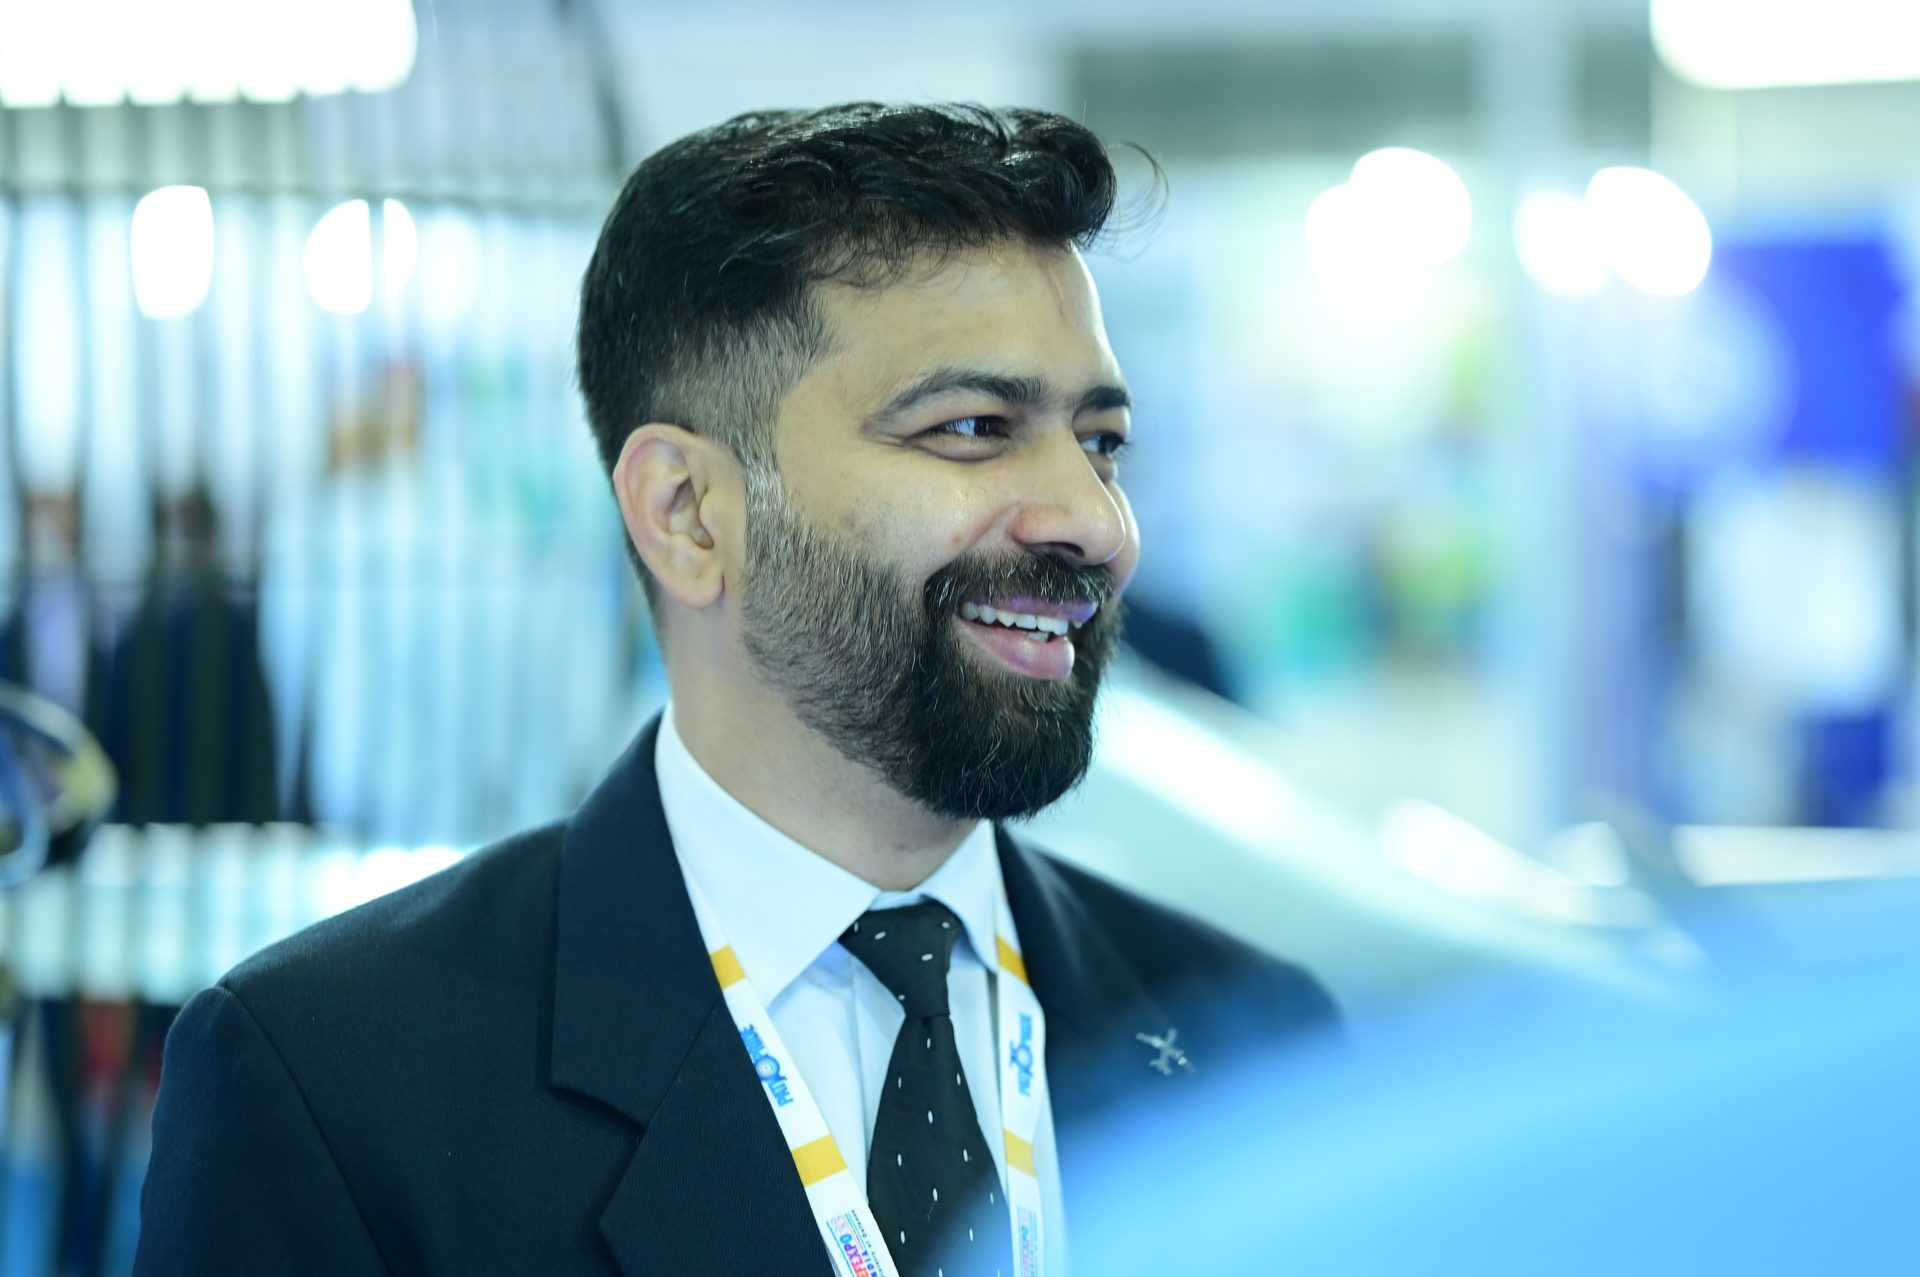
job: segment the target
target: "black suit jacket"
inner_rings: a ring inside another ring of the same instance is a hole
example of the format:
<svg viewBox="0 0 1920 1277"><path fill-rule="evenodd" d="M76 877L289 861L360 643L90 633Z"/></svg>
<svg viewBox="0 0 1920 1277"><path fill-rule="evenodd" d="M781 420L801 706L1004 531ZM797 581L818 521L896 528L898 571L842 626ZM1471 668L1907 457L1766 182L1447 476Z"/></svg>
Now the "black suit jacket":
<svg viewBox="0 0 1920 1277"><path fill-rule="evenodd" d="M255 956L187 1004L168 1038L136 1269L140 1274L303 1273L829 1274L829 1263L779 1131L713 976L665 825L652 763L656 726L647 730L569 820L509 839L430 879L315 926ZM1075 1158L1099 1113L1199 1083L1228 1042L1326 1028L1334 1018L1328 999L1311 979L1199 924L1019 845L1002 832L998 843L1004 879L1035 991L1048 1019L1047 1068L1071 1229ZM1162 1076L1135 1034L1177 1028L1197 1070Z"/></svg>

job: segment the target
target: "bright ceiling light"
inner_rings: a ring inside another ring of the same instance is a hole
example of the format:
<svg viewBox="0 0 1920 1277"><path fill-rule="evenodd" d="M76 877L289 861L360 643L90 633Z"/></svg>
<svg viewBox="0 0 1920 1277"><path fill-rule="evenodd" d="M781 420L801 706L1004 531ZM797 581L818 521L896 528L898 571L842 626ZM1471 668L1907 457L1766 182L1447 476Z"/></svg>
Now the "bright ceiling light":
<svg viewBox="0 0 1920 1277"><path fill-rule="evenodd" d="M350 315L365 312L372 302L375 282L372 243L371 213L367 201L355 199L336 206L318 220L309 234L304 255L304 275L311 298L323 309L335 314ZM387 199L382 204L382 282L387 296L397 295L411 276L417 256L418 239L412 216L399 200Z"/></svg>
<svg viewBox="0 0 1920 1277"><path fill-rule="evenodd" d="M73 106L113 105L124 99L131 55L143 45L100 32L118 31L122 23L133 17L131 0L97 0L93 4L41 6L56 13L64 29L52 36L55 47L64 51L62 56L48 60L46 72L58 80L57 96ZM13 35L10 25L0 20L0 44ZM0 92L6 91L7 79L0 75ZM97 20L98 25L88 30L87 19ZM9 0L0 0L0 13L8 6Z"/></svg>
<svg viewBox="0 0 1920 1277"><path fill-rule="evenodd" d="M103 63L119 62L123 69L121 92L134 105L167 105L184 99L198 52L197 31L187 24L188 13L180 6L133 3L115 16L114 34L103 41L96 56ZM65 78L69 85L88 57L77 54L65 63Z"/></svg>
<svg viewBox="0 0 1920 1277"><path fill-rule="evenodd" d="M65 52L72 39L67 8L57 4L34 3L30 0L0 0L0 107L37 107L54 105L60 98L62 83L61 69L67 60Z"/></svg>
<svg viewBox="0 0 1920 1277"><path fill-rule="evenodd" d="M344 21L308 24L301 36L316 53L311 61L314 69L307 82L312 84L312 91L321 94L335 94L344 92L354 85L351 68L352 48L358 37L358 32L348 21ZM365 0L347 0L341 7L352 10L365 10Z"/></svg>
<svg viewBox="0 0 1920 1277"><path fill-rule="evenodd" d="M250 52L238 62L236 82L240 96L250 101L270 103L291 101L303 91L318 96L328 91L322 83L321 68L337 54L327 50L316 56L313 45L306 40L307 32L296 27L298 19L290 16L283 5L241 5L233 15L230 38Z"/></svg>
<svg viewBox="0 0 1920 1277"><path fill-rule="evenodd" d="M131 0L0 0L0 106L107 105L128 101L142 105L178 102L285 101L300 93L379 92L404 84L418 55L418 29L410 0L176 0Z"/></svg>
<svg viewBox="0 0 1920 1277"><path fill-rule="evenodd" d="M1596 233L1606 260L1628 283L1648 293L1677 296L1697 288L1706 275L1712 256L1712 233L1702 210L1672 180L1647 169L1621 166L1602 169L1590 180L1585 199L1585 212Z"/></svg>
<svg viewBox="0 0 1920 1277"><path fill-rule="evenodd" d="M1389 148L1369 153L1356 163L1348 181L1320 193L1308 210L1305 227L1307 251L1317 275L1342 304L1369 313L1403 311L1424 295L1432 270L1464 249L1471 231L1471 202L1464 183L1450 167L1433 156L1406 148Z"/></svg>
<svg viewBox="0 0 1920 1277"><path fill-rule="evenodd" d="M1823 0L1817 5L1801 0L1651 0L1650 21L1653 43L1660 57L1677 75L1706 87L1733 89L1920 79L1920 7L1911 0Z"/></svg>
<svg viewBox="0 0 1920 1277"><path fill-rule="evenodd" d="M405 0L348 0L323 7L324 12L353 32L356 48L341 62L351 69L350 87L367 93L384 91L406 82L417 56L418 31L411 5Z"/></svg>
<svg viewBox="0 0 1920 1277"><path fill-rule="evenodd" d="M1523 268L1533 280L1548 291L1565 296L1586 296L1597 292L1606 283L1608 268L1599 239L1583 200L1565 191L1534 191L1523 196L1516 210L1514 224L1515 248Z"/></svg>
<svg viewBox="0 0 1920 1277"><path fill-rule="evenodd" d="M173 318L193 313L203 305L211 288L214 247L214 225L208 191L196 186L180 185L158 188L139 200L132 214L130 252L135 300L140 312L150 318Z"/></svg>

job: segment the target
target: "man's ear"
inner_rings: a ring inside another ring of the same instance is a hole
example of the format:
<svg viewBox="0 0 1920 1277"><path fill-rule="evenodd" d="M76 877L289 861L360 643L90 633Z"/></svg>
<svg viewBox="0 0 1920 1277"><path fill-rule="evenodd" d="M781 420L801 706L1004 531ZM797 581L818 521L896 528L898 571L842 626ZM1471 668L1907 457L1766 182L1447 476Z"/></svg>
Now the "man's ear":
<svg viewBox="0 0 1920 1277"><path fill-rule="evenodd" d="M613 485L628 534L639 556L667 594L690 610L705 610L722 596L726 579L726 555L737 518L733 518L742 486L738 465L727 448L680 426L652 422L630 433L613 472Z"/></svg>

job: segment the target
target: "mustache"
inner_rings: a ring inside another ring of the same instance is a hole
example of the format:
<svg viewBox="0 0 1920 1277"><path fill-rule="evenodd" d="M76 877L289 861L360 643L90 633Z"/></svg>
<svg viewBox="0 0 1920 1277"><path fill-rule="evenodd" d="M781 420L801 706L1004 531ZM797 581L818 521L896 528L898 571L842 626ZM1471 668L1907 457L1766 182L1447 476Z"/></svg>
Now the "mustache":
<svg viewBox="0 0 1920 1277"><path fill-rule="evenodd" d="M1103 565L1076 567L1048 554L1013 554L1001 555L965 555L932 574L923 590L929 615L955 611L962 602L985 596L1021 595L1056 603L1091 603L1104 610L1118 592L1112 572Z"/></svg>

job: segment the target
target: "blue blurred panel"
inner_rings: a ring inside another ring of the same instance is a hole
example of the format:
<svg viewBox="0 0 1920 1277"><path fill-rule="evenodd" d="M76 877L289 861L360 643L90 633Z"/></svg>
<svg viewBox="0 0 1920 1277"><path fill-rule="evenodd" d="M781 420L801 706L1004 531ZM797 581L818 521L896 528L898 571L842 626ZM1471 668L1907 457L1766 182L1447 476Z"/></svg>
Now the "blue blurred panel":
<svg viewBox="0 0 1920 1277"><path fill-rule="evenodd" d="M1713 268L1715 277L1735 279L1767 303L1781 329L1792 363L1786 420L1777 444L1782 456L1884 468L1901 456L1907 447L1902 402L1902 377L1891 336L1903 289L1886 244L1879 237L1846 240L1731 243L1719 248Z"/></svg>

